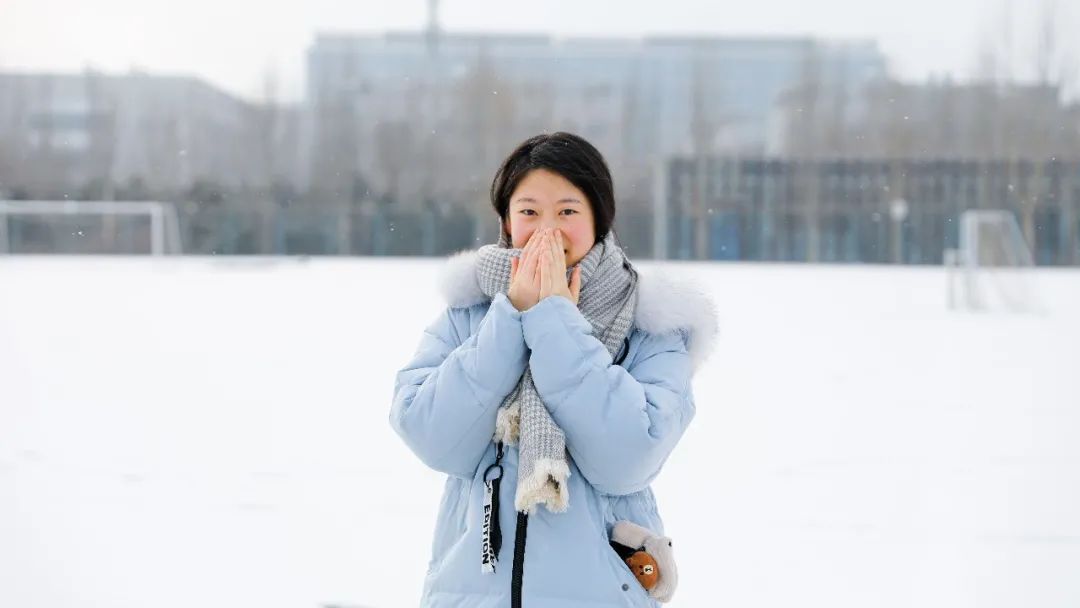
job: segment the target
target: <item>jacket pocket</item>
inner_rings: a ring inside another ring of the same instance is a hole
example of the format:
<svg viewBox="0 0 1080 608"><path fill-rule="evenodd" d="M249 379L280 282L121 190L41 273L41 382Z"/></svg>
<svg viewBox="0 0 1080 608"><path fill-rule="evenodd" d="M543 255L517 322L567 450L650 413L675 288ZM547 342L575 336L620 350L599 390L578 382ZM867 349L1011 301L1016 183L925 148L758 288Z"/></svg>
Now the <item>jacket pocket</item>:
<svg viewBox="0 0 1080 608"><path fill-rule="evenodd" d="M468 505L472 484L472 480L449 475L446 481L442 498L439 506L437 519L432 543L431 556L428 566L427 574L432 574L438 571L441 567L449 549L465 535Z"/></svg>
<svg viewBox="0 0 1080 608"><path fill-rule="evenodd" d="M622 594L628 606L637 607L650 607L656 605L648 592L637 579L629 567L610 544L611 538L611 531L616 521L612 508L610 500L607 496L603 496L601 505L604 516L602 540L604 544L603 550L607 561L612 571L617 590Z"/></svg>

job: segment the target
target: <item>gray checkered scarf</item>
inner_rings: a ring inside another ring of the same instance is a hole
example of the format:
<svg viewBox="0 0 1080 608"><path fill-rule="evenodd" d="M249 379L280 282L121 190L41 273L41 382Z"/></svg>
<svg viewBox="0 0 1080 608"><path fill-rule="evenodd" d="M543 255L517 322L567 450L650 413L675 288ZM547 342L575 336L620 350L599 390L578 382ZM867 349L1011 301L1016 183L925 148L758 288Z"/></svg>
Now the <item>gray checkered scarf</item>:
<svg viewBox="0 0 1080 608"><path fill-rule="evenodd" d="M518 479L514 506L519 512L530 513L535 505L544 504L550 512L557 513L565 511L569 503L567 480L569 473L564 433L553 420L535 388L530 370L527 366L517 386L505 399L499 408L494 439L510 446L519 441ZM595 244L578 264L582 268L578 308L592 326L592 335L601 341L614 359L630 331L635 311L638 275L611 232L602 240ZM511 259L520 256L522 250L512 248L501 229L498 245L485 245L479 249L476 269L478 283L488 298L509 291ZM567 281L574 269L569 267ZM595 404L579 404L587 408Z"/></svg>

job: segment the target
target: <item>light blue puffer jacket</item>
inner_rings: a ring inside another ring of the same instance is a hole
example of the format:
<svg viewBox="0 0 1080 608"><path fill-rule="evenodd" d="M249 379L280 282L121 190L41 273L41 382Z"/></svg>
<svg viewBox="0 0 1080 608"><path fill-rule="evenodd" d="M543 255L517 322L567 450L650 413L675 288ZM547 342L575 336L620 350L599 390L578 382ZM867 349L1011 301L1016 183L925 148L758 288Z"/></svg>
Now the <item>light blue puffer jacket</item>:
<svg viewBox="0 0 1080 608"><path fill-rule="evenodd" d="M497 456L493 437L498 406L515 387L529 362L537 390L565 435L570 458L569 508L556 515L541 507L529 516L521 581L522 605L531 608L657 607L608 543L613 523L625 518L663 535L663 526L650 485L696 412L691 390L691 374L711 348L717 325L712 303L694 286L658 276L641 274L635 326L620 365L591 333L591 326L573 303L560 296L547 297L522 314L501 293L489 302L478 289L472 272L475 251L452 257L443 278L449 307L425 332L413 359L397 374L390 423L415 454L430 467L447 474L421 605L430 608L509 608L517 515L513 507L517 473L517 446L507 446L503 460L500 519L503 541L495 574L481 573L481 531L483 522L484 472Z"/></svg>

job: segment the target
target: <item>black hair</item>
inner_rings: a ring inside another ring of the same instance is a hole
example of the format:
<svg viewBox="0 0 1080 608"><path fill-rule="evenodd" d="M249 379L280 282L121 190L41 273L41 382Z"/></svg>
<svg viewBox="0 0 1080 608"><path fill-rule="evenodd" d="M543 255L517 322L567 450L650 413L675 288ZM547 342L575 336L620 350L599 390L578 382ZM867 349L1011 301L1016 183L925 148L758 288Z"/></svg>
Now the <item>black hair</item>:
<svg viewBox="0 0 1080 608"><path fill-rule="evenodd" d="M501 219L501 231L505 232L505 224L509 210L510 198L522 179L530 172L537 169L545 169L558 174L569 181L585 194L593 214L595 239L598 243L605 238L613 223L615 214L614 188L609 168L600 152L582 137L566 132L535 135L522 143L508 155L497 170L490 189L491 203Z"/></svg>

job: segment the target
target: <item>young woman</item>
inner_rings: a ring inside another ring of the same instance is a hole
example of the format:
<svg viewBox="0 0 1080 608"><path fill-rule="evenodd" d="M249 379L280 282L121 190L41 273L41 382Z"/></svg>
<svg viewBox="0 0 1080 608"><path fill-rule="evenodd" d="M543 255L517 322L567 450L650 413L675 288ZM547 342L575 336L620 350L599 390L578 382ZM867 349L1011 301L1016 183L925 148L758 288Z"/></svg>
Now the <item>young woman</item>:
<svg viewBox="0 0 1080 608"><path fill-rule="evenodd" d="M447 474L422 601L424 607L561 608L646 607L671 598L675 572L660 568L661 583L647 591L610 543L617 522L632 522L656 552L670 551L650 485L695 414L690 377L712 346L717 322L710 300L690 285L638 272L618 245L611 228L616 210L611 176L601 154L588 142L570 133L533 136L513 151L496 172L490 195L501 226L499 242L451 257L442 281L449 307L425 332L414 358L397 374L390 424L426 465Z"/></svg>

